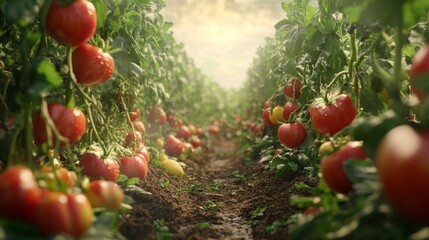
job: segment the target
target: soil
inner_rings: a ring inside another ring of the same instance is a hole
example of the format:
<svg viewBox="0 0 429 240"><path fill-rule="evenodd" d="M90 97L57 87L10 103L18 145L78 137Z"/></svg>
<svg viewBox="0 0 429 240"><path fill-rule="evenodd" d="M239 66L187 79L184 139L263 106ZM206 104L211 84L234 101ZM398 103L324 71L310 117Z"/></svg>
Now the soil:
<svg viewBox="0 0 429 240"><path fill-rule="evenodd" d="M315 180L299 174L283 176L279 179L275 179L270 171L257 161L247 164L243 162L237 153L238 147L233 140L220 137L210 143L211 147L203 151L205 155L200 155L186 161L186 177L181 178L167 175L164 171L151 164L147 178L139 186L148 193L133 191L128 193L133 199L132 205L133 209L122 215L119 226L120 233L128 239L288 239L288 226L281 226L270 232L266 231L267 227L272 226L275 221L287 220L291 215L303 210L289 206L289 196L296 194L303 195L293 185L298 182L303 182L311 186L316 186Z"/></svg>

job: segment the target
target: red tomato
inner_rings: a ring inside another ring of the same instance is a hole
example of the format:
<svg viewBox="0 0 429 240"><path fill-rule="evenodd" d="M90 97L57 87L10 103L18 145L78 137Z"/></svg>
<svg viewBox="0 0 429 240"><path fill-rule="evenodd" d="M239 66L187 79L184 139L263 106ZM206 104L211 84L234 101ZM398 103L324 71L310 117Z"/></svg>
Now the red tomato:
<svg viewBox="0 0 429 240"><path fill-rule="evenodd" d="M185 139L189 139L191 137L191 133L189 128L186 126L184 125L180 127L177 133L177 137L180 138Z"/></svg>
<svg viewBox="0 0 429 240"><path fill-rule="evenodd" d="M4 217L25 220L30 221L32 218L33 212L37 204L40 199L41 191L36 181L32 172L28 167L18 165L9 168L0 174L0 218Z"/></svg>
<svg viewBox="0 0 429 240"><path fill-rule="evenodd" d="M48 106L48 111L51 118L54 124L62 136L68 139L70 144L74 144L76 142L82 137L86 130L86 117L80 110L76 109L71 109L58 103L49 103ZM47 137L45 121L43 119L40 112L37 112L33 119L33 132L36 144L40 145L41 144L47 141ZM55 141L55 135L52 136L52 141Z"/></svg>
<svg viewBox="0 0 429 240"><path fill-rule="evenodd" d="M300 93L302 86L302 84L300 80L296 79L291 79L288 83L283 89L285 96L293 99L297 99L300 97Z"/></svg>
<svg viewBox="0 0 429 240"><path fill-rule="evenodd" d="M178 156L183 153L184 147L184 146L182 142L177 138L171 135L165 140L164 146L163 146L167 154L167 155L174 156Z"/></svg>
<svg viewBox="0 0 429 240"><path fill-rule="evenodd" d="M120 168L119 163L115 160L109 158L103 159L105 158L100 157L93 153L88 153L80 158L80 165L82 168L82 173L87 176L93 180L98 179L102 179L111 181L115 181L119 176L120 172Z"/></svg>
<svg viewBox="0 0 429 240"><path fill-rule="evenodd" d="M148 163L150 160L150 155L148 149L146 147L142 147L139 151L136 152L135 156L137 156L143 159Z"/></svg>
<svg viewBox="0 0 429 240"><path fill-rule="evenodd" d="M72 54L72 58L73 72L76 78L76 80L80 85L89 87L94 86L98 86L104 83L111 78L114 71L114 61L112 57L109 53L104 52L99 48L91 45L87 43L79 44Z"/></svg>
<svg viewBox="0 0 429 240"><path fill-rule="evenodd" d="M45 191L42 195L41 199L36 210L36 225L38 225L44 235L49 235L57 233L65 233L77 238L81 237L90 227L94 218L93 210L86 196L82 194L68 194L57 192Z"/></svg>
<svg viewBox="0 0 429 240"><path fill-rule="evenodd" d="M142 137L140 132L136 131L133 133L129 133L126 137L124 142L124 146L141 146L143 143Z"/></svg>
<svg viewBox="0 0 429 240"><path fill-rule="evenodd" d="M330 155L324 157L321 162L321 168L322 176L324 180L331 190L338 193L346 194L352 190L352 184L347 177L343 168L344 162L350 159L366 159L367 157L361 142L349 142L338 150Z"/></svg>
<svg viewBox="0 0 429 240"><path fill-rule="evenodd" d="M310 206L304 210L303 214L306 216L312 215L318 212L319 212L320 208L319 210L319 207L315 206Z"/></svg>
<svg viewBox="0 0 429 240"><path fill-rule="evenodd" d="M264 120L265 125L268 126L276 126L271 122L270 117L270 109L268 108L269 109L265 109L263 112L262 116Z"/></svg>
<svg viewBox="0 0 429 240"><path fill-rule="evenodd" d="M124 200L124 195L123 191L115 182L102 180L95 180L91 181L85 193L90 203L93 208L103 208L115 210L119 210Z"/></svg>
<svg viewBox="0 0 429 240"><path fill-rule="evenodd" d="M420 101L423 101L426 96L427 96L427 92L423 89L416 89L416 87L413 81L415 77L417 77L424 74L429 74L429 44L428 44L424 46L415 54L411 67L410 74L410 79L411 89L414 94L418 97Z"/></svg>
<svg viewBox="0 0 429 240"><path fill-rule="evenodd" d="M429 183L429 130L425 130L421 132L417 132L409 126L403 125L395 128L388 132L379 144L375 158L375 162L385 195L393 206L400 214L416 221L429 223L429 192L426 190Z"/></svg>
<svg viewBox="0 0 429 240"><path fill-rule="evenodd" d="M156 106L149 114L149 119L153 124L162 125L166 122L167 116L165 112L162 108L161 106Z"/></svg>
<svg viewBox="0 0 429 240"><path fill-rule="evenodd" d="M282 153L284 151L280 148L277 148L274 153L274 156L276 156Z"/></svg>
<svg viewBox="0 0 429 240"><path fill-rule="evenodd" d="M146 130L144 125L143 122L139 121L135 121L134 120L133 125L136 131L140 132L141 134L145 134Z"/></svg>
<svg viewBox="0 0 429 240"><path fill-rule="evenodd" d="M129 157L121 158L120 163L121 161L121 172L125 175L130 178L135 177L139 177L137 178L143 179L145 178L147 174L148 166L146 161L137 156L133 156L135 157Z"/></svg>
<svg viewBox="0 0 429 240"><path fill-rule="evenodd" d="M268 100L264 102L263 107L264 111L266 109L269 109L271 104L271 102L272 101Z"/></svg>
<svg viewBox="0 0 429 240"><path fill-rule="evenodd" d="M329 134L332 136L339 131L345 127L351 124L355 118L357 114L357 110L353 104L351 99L348 95L344 94L340 94L333 99L330 103L325 103L323 99L319 98L314 101L310 106L309 111L314 128L321 134Z"/></svg>
<svg viewBox="0 0 429 240"><path fill-rule="evenodd" d="M140 109L138 109L134 110L135 111L129 113L130 120L133 122L134 122L139 118L140 114Z"/></svg>
<svg viewBox="0 0 429 240"><path fill-rule="evenodd" d="M297 113L296 110L298 107L297 103L293 102L288 102L284 105L283 110L283 119L286 121L288 121L292 113L296 114Z"/></svg>
<svg viewBox="0 0 429 240"><path fill-rule="evenodd" d="M196 133L199 138L202 138L204 135L204 133L202 129L198 127L197 126Z"/></svg>
<svg viewBox="0 0 429 240"><path fill-rule="evenodd" d="M304 143L305 140L307 136L307 133L304 125L300 122L295 122L293 123L284 123L279 126L278 133L278 137L281 143L287 147L293 149L297 148Z"/></svg>
<svg viewBox="0 0 429 240"><path fill-rule="evenodd" d="M87 41L93 36L96 30L97 20L96 10L94 6L91 2L84 0L77 0L66 6L61 5L54 0L49 9L46 19L46 30L49 36L50 36L61 44L69 46L74 46Z"/></svg>
<svg viewBox="0 0 429 240"><path fill-rule="evenodd" d="M58 168L55 169L55 174L53 168L50 166L43 166L40 170L40 171L42 175L40 176L49 184L47 185L52 184L56 182L57 181L55 175L56 173L58 180L65 184L68 188L74 187L78 179L76 173L72 171L70 171L62 167Z"/></svg>
<svg viewBox="0 0 429 240"><path fill-rule="evenodd" d="M201 146L202 142L201 144L201 140L200 138L196 136L192 136L191 141L191 143L194 148L199 148L197 147Z"/></svg>
<svg viewBox="0 0 429 240"><path fill-rule="evenodd" d="M209 126L208 127L208 131L210 134L217 135L220 133L220 129L219 126L213 124Z"/></svg>

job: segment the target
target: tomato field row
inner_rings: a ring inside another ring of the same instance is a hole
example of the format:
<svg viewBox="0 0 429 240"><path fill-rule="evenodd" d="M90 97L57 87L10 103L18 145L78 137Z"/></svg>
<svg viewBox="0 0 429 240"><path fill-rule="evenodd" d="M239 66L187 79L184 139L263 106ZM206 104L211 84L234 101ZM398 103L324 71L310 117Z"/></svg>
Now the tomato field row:
<svg viewBox="0 0 429 240"><path fill-rule="evenodd" d="M129 194L145 194L145 181L159 168L172 177L158 182L164 187L171 181L196 180L186 174L187 162L213 156L213 140L233 139L240 146L237 152L245 163L265 166L265 173L281 181L287 176L317 180L316 188L297 181L293 186L303 195L294 195L277 203L289 205L295 209L292 217L275 221L267 231L271 234L280 229L287 229L290 239L428 239L429 194L425 190L429 184L428 111L429 37L429 3L425 0L361 0L322 0L316 1L296 0L280 4L287 17L275 24L276 32L257 51L244 86L238 90L227 91L204 75L195 65L171 31L172 23L165 21L160 12L166 3L162 0L34 0L24 1L6 0L0 2L0 197L0 238L42 239L60 234L74 238L123 239L117 226L127 213L134 211ZM267 210L259 207L250 212L250 225ZM219 208L209 198L201 208L203 212ZM243 182L245 177L236 170L231 175ZM158 239L171 238L158 233ZM206 187L215 191L220 185ZM158 218L153 225L162 223ZM199 230L207 228L204 223Z"/></svg>

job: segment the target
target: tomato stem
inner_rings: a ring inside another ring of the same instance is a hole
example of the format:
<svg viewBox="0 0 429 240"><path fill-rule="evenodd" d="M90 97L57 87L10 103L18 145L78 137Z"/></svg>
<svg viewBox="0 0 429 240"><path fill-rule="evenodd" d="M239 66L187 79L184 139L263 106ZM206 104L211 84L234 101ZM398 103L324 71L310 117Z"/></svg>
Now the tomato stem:
<svg viewBox="0 0 429 240"><path fill-rule="evenodd" d="M69 68L70 77L66 79L66 88L67 86L66 93L66 105L69 107L74 107L74 103L73 94L72 89L73 91L73 84L70 82L74 81L72 75L74 75L73 72L72 57L73 47L69 47L67 53L67 61Z"/></svg>
<svg viewBox="0 0 429 240"><path fill-rule="evenodd" d="M356 102L356 108L359 109L360 105L360 88L359 81L355 74L355 64L357 57L356 35L356 31L354 28L353 30L350 34L350 38L351 54L349 61L348 68L348 72L350 80L350 82L354 83L355 96Z"/></svg>
<svg viewBox="0 0 429 240"><path fill-rule="evenodd" d="M96 137L100 144L103 150L104 154L104 155L108 153L108 150L105 144L101 138L99 134L95 125L95 124L92 113L91 107L87 99L85 97L84 100L88 114L90 122Z"/></svg>

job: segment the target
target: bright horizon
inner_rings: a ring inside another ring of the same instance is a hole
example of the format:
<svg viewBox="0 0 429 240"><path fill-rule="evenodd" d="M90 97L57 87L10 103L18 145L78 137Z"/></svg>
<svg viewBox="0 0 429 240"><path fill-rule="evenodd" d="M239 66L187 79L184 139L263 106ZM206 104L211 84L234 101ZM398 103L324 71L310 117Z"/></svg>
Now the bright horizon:
<svg viewBox="0 0 429 240"><path fill-rule="evenodd" d="M266 37L273 37L275 32L274 25L286 16L281 7L282 0L166 0L167 7L161 12L167 21L171 21L174 25L172 29L173 35L177 41L183 43L186 51L198 68L213 81L217 82L226 89L236 89L243 85L247 77L247 71L251 65L257 49L264 44Z"/></svg>

